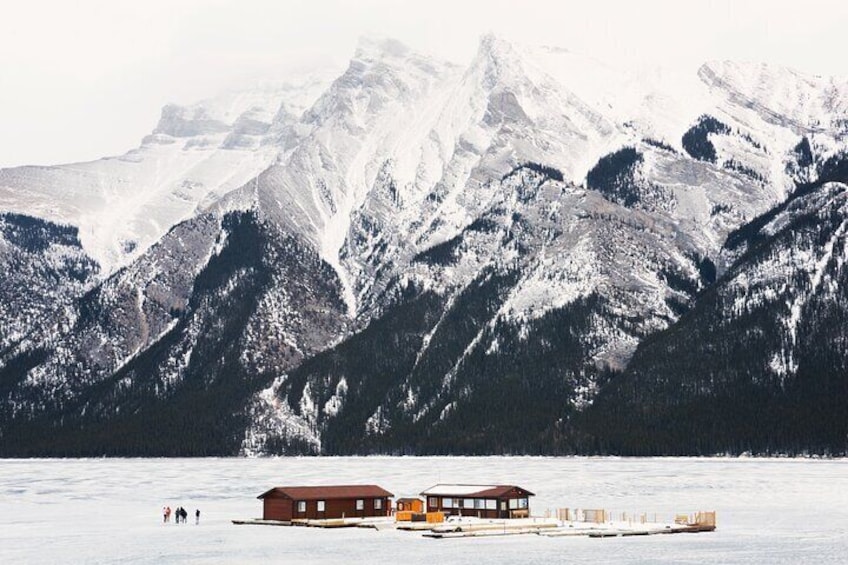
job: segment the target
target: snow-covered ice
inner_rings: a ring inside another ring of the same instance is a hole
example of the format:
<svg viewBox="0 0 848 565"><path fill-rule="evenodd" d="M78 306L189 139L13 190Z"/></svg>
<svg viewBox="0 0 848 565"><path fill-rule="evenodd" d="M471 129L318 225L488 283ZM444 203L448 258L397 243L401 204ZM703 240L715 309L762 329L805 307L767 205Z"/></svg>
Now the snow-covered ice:
<svg viewBox="0 0 848 565"><path fill-rule="evenodd" d="M818 563L844 563L848 539L848 460L744 459L458 457L436 458L359 457L355 458L6 460L0 461L0 563L158 563L167 562L228 563L278 562L293 563L458 563L484 560L490 563L798 563L814 559ZM659 514L660 519L700 510L717 510L718 530L707 534L604 539L572 537L548 538L534 535L444 540L427 539L414 532L353 529L329 530L231 525L230 519L260 517L262 503L255 497L274 485L376 483L399 496L415 495L439 482L517 484L537 494L530 503L534 515L558 508L602 508L616 512ZM200 526L163 524L161 510L164 505L202 511Z"/></svg>

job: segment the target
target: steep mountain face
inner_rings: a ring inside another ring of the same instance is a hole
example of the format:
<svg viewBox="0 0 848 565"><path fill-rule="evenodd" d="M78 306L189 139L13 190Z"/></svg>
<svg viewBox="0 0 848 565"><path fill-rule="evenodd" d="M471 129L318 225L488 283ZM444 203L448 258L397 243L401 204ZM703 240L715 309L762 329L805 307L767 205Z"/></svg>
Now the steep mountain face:
<svg viewBox="0 0 848 565"><path fill-rule="evenodd" d="M0 305L0 434L3 454L163 454L425 452L554 452L574 450L635 450L632 444L593 425L628 407L677 406L675 395L637 395L656 370L652 346L692 323L705 333L743 327L716 298L780 235L782 258L794 265L839 257L841 227L802 238L797 230L828 208L839 210L848 86L774 67L710 63L691 73L621 71L557 48L524 49L487 35L467 68L425 57L392 40L363 40L346 70L263 86L185 107L170 106L139 149L117 158L59 167L27 167L0 171L1 259L16 274L3 283ZM780 288L732 298L733 312L759 309L789 329L765 366L795 383L811 351L797 324L821 319L838 292L799 301L799 293L840 286L823 274L797 275ZM716 388L693 403L720 403ZM726 327L697 316L707 310L728 323ZM759 363L743 374L769 379ZM801 398L808 379L785 394ZM735 449L739 444L716 443L708 448ZM788 264L773 265L776 278Z"/></svg>
<svg viewBox="0 0 848 565"><path fill-rule="evenodd" d="M330 80L325 72L280 83L264 83L241 92L235 91L188 107L166 106L154 132L144 138L140 147L123 155L91 162L46 167L32 166L0 170L0 209L29 215L60 224L78 227L80 240L86 252L100 265L102 274L109 274L133 261L164 236L171 227L215 205L222 197L253 179L274 161L281 145L286 143L286 129L307 106L311 105Z"/></svg>
<svg viewBox="0 0 848 565"><path fill-rule="evenodd" d="M82 249L76 228L57 224L18 214L0 214L0 266L3 272L0 289L3 299L0 303L0 352L5 352L26 338L46 316L73 308L74 298L80 295L98 274L99 267Z"/></svg>
<svg viewBox="0 0 848 565"><path fill-rule="evenodd" d="M74 318L66 321L59 336L54 326L43 331L43 341L27 340L9 354L6 373L35 356L39 360L11 390L3 409L5 447L14 453L33 454L48 452L67 455L116 454L183 454L206 455L231 453L239 448L242 429L250 424L242 411L248 396L280 371L294 366L344 332L344 314L338 282L330 268L296 239L260 222L252 212L232 212L221 215L209 214L177 226L133 266L119 272L81 298Z"/></svg>
<svg viewBox="0 0 848 565"><path fill-rule="evenodd" d="M822 164L819 182L800 186L793 197L731 235L724 251L738 257L719 282L704 293L695 306L676 325L643 341L624 374L615 378L588 413L584 427L596 444L592 449L623 453L808 452L843 453L848 439L848 350L845 346L848 311L848 278L846 237L848 226L848 161L841 159Z"/></svg>

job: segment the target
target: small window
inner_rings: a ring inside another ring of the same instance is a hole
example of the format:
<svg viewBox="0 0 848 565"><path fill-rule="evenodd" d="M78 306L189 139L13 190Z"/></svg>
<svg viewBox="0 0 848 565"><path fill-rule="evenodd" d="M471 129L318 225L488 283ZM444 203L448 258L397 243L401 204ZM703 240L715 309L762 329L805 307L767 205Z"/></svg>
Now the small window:
<svg viewBox="0 0 848 565"><path fill-rule="evenodd" d="M474 499L464 499L463 502L463 507L467 509L473 509L474 507Z"/></svg>
<svg viewBox="0 0 848 565"><path fill-rule="evenodd" d="M518 499L510 499L509 502L509 507L511 510L519 508L518 507Z"/></svg>
<svg viewBox="0 0 848 565"><path fill-rule="evenodd" d="M357 499L356 502L356 510L363 510L364 508L364 499Z"/></svg>
<svg viewBox="0 0 848 565"><path fill-rule="evenodd" d="M452 498L443 498L442 501L442 507L445 508L452 508L454 507L454 503Z"/></svg>
<svg viewBox="0 0 848 565"><path fill-rule="evenodd" d="M485 500L483 499L475 499L475 509L485 509Z"/></svg>
<svg viewBox="0 0 848 565"><path fill-rule="evenodd" d="M429 497L428 501L428 505L431 507L438 507L438 498L436 497Z"/></svg>
<svg viewBox="0 0 848 565"><path fill-rule="evenodd" d="M376 498L378 499L374 499L374 508L375 510L379 510L382 509L382 499Z"/></svg>
<svg viewBox="0 0 848 565"><path fill-rule="evenodd" d="M306 502L304 501L298 501L297 504L297 512L302 513L306 512Z"/></svg>
<svg viewBox="0 0 848 565"><path fill-rule="evenodd" d="M485 506L487 510L497 510L497 501L493 499L488 499L486 500L485 501Z"/></svg>
<svg viewBox="0 0 848 565"><path fill-rule="evenodd" d="M317 511L320 512L324 512L325 510L325 501L321 500L317 501Z"/></svg>
<svg viewBox="0 0 848 565"><path fill-rule="evenodd" d="M520 498L522 499L518 499L518 506L520 509L524 509L528 508L528 499L526 498Z"/></svg>

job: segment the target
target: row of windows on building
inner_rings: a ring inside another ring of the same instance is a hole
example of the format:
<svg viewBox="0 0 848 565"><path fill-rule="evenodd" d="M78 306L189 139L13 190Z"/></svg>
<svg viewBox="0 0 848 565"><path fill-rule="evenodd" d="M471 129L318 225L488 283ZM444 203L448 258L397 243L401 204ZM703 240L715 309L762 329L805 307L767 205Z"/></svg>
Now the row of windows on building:
<svg viewBox="0 0 848 565"><path fill-rule="evenodd" d="M306 501L297 501L297 512L302 513L306 512ZM374 510L381 510L383 505L382 499L373 499ZM325 500L317 500L317 512L325 512ZM356 499L356 510L364 510L365 503L365 499Z"/></svg>
<svg viewBox="0 0 848 565"><path fill-rule="evenodd" d="M442 498L441 508L447 509L452 508L460 509L497 510L497 500L493 499L469 498L445 498ZM509 500L509 509L511 510L528 508L528 498L514 498ZM436 497L430 497L427 504L431 507L439 507L439 499Z"/></svg>

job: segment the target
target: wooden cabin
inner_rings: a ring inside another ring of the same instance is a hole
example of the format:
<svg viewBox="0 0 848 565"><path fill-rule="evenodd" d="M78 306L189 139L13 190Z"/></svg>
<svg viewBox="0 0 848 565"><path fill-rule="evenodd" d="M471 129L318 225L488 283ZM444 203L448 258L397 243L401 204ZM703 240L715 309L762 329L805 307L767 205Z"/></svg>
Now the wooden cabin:
<svg viewBox="0 0 848 565"><path fill-rule="evenodd" d="M401 512L424 513L424 502L418 498L410 498L404 497L402 498L398 498L395 502L395 508L397 512Z"/></svg>
<svg viewBox="0 0 848 565"><path fill-rule="evenodd" d="M530 513L529 498L535 494L515 485L476 485L454 484L438 484L422 492L421 495L425 497L427 512L442 512L448 515L473 516L492 519L529 517Z"/></svg>
<svg viewBox="0 0 848 565"><path fill-rule="evenodd" d="M263 520L289 521L307 519L324 519L348 517L361 517L388 516L391 512L390 500L394 495L377 485L346 485L344 486L315 486L275 487L256 497L263 500Z"/></svg>

